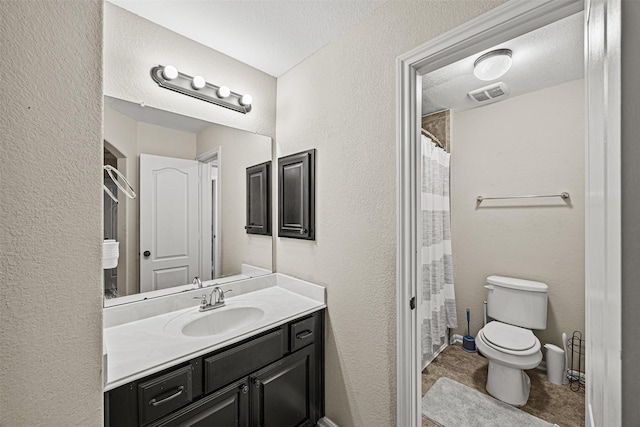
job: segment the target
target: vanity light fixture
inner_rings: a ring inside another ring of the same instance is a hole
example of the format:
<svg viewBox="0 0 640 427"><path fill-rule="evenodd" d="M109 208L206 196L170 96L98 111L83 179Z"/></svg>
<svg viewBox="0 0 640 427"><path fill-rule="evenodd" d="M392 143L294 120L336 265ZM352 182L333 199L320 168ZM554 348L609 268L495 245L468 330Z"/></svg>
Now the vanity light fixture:
<svg viewBox="0 0 640 427"><path fill-rule="evenodd" d="M231 93L230 89L226 86L222 86L218 88L217 92L217 96L222 99L227 98Z"/></svg>
<svg viewBox="0 0 640 427"><path fill-rule="evenodd" d="M233 92L226 86L219 86L206 82L202 76L191 76L181 73L174 67L170 65L165 66L159 65L151 68L151 78L161 87L171 90L245 114L251 111L252 103L252 97L248 94L241 94Z"/></svg>
<svg viewBox="0 0 640 427"><path fill-rule="evenodd" d="M162 76L167 80L172 80L178 77L178 72L176 68L170 65L168 65L162 68Z"/></svg>
<svg viewBox="0 0 640 427"><path fill-rule="evenodd" d="M252 96L248 94L246 94L242 96L239 101L241 105L246 106L251 106L252 102Z"/></svg>
<svg viewBox="0 0 640 427"><path fill-rule="evenodd" d="M510 68L512 64L512 51L509 49L498 49L484 54L477 59L474 63L474 75L479 79L485 81L494 80L504 75Z"/></svg>
<svg viewBox="0 0 640 427"><path fill-rule="evenodd" d="M192 87L197 90L199 90L205 87L206 83L206 82L202 76L194 76L192 80Z"/></svg>

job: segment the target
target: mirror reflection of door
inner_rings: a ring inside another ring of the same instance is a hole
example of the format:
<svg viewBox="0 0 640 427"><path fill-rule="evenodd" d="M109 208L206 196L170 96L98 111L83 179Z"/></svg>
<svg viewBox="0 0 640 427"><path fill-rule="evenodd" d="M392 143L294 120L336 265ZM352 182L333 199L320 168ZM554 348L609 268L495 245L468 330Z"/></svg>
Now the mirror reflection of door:
<svg viewBox="0 0 640 427"><path fill-rule="evenodd" d="M140 154L140 292L162 289L188 283L196 276L201 276L199 262L199 161Z"/></svg>

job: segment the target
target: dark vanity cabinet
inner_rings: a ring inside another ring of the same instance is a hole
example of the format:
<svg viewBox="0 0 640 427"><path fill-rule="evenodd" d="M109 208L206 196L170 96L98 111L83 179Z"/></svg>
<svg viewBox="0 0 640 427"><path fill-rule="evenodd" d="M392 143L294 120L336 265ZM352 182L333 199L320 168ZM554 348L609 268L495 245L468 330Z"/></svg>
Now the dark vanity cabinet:
<svg viewBox="0 0 640 427"><path fill-rule="evenodd" d="M316 149L309 150L278 159L278 236L309 240L315 240L315 165Z"/></svg>
<svg viewBox="0 0 640 427"><path fill-rule="evenodd" d="M246 224L245 228L247 234L271 235L271 170L271 161L246 168Z"/></svg>
<svg viewBox="0 0 640 427"><path fill-rule="evenodd" d="M177 426L246 427L293 427L314 426L324 413L324 309L266 332L150 376L105 392L105 426L118 427L140 426L161 427Z"/></svg>
<svg viewBox="0 0 640 427"><path fill-rule="evenodd" d="M318 391L314 379L316 375L316 364L315 345L310 345L264 368L250 377L250 382L255 388L251 396L251 427L272 426L298 426L310 427L315 426L318 419L317 409L313 407L312 402L316 401Z"/></svg>

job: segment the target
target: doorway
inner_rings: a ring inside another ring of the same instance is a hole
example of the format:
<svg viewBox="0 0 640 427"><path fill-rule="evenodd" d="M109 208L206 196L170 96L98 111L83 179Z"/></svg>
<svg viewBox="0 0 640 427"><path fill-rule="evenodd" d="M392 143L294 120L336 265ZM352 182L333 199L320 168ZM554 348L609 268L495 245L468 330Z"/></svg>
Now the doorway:
<svg viewBox="0 0 640 427"><path fill-rule="evenodd" d="M105 191L103 195L104 216L103 219L103 239L106 240L110 239L118 241L118 202ZM117 296L118 292L118 281L117 268L111 268L103 269L104 279L104 294L106 298L112 298ZM118 163L118 158L105 144L103 155L103 164L112 166L117 169ZM115 183L109 176L105 170L103 173L103 184L112 195L117 194L118 189Z"/></svg>
<svg viewBox="0 0 640 427"><path fill-rule="evenodd" d="M591 379L587 385L586 425L620 425L620 334L620 289L619 182L606 178L619 173L619 130L614 127L619 121L620 87L614 72L619 66L619 26L607 26L606 22L619 17L619 0L509 2L399 57L397 63L398 97L398 268L397 272L398 392L398 426L420 426L420 363L419 324L413 298L417 295L417 226L415 213L418 200L418 132L420 109L416 95L423 82L420 76L508 40L583 10L586 14L588 57L586 69L587 117L587 158L585 200L586 212L585 296L587 309L585 332L590 338L587 348L587 377ZM601 317L607 308L606 321Z"/></svg>

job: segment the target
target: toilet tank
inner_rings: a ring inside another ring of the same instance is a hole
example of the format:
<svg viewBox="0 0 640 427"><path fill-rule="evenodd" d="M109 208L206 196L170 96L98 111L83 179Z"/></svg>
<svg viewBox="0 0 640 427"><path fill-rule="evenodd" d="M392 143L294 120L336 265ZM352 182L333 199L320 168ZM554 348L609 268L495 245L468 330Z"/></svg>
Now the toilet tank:
<svg viewBox="0 0 640 427"><path fill-rule="evenodd" d="M487 314L492 318L501 322L529 329L546 329L547 313L548 287L545 283L515 278L499 276L489 276L485 287L488 291L487 302Z"/></svg>

